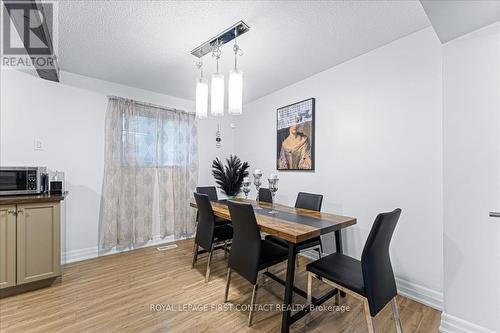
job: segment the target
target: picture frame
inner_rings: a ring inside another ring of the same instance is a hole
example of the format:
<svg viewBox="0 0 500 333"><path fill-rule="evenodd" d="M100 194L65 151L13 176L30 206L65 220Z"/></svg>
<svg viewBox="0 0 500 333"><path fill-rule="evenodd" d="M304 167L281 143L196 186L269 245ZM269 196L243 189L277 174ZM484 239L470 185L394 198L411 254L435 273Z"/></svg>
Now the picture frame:
<svg viewBox="0 0 500 333"><path fill-rule="evenodd" d="M279 171L315 171L315 98L310 98L284 106L277 109L277 126L276 130L277 138L276 165Z"/></svg>

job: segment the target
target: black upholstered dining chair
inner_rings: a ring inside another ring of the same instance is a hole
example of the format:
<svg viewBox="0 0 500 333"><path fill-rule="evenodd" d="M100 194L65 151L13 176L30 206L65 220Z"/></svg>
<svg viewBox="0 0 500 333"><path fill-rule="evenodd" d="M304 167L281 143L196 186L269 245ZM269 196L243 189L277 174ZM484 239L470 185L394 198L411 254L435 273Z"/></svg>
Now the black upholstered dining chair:
<svg viewBox="0 0 500 333"><path fill-rule="evenodd" d="M212 201L217 201L218 199L217 190L215 186L198 186L200 187L196 187L196 193L206 194L207 195L209 200Z"/></svg>
<svg viewBox="0 0 500 333"><path fill-rule="evenodd" d="M323 195L307 193L303 192L299 192L296 199L295 208L306 209L316 211L321 211L321 208L323 199ZM296 251L300 252L305 250L312 249L316 250L321 258L323 250L322 247L321 239L319 236L297 244ZM285 247L288 248L287 242L279 238L272 235L269 235L265 238L270 241Z"/></svg>
<svg viewBox="0 0 500 333"><path fill-rule="evenodd" d="M208 195L209 201L217 201L218 199L217 190L215 186L199 186L201 187L196 187L196 192L199 193ZM216 224L228 224L231 222L230 221L217 216L216 215L215 220ZM196 221L198 221L199 215L199 213L197 213Z"/></svg>
<svg viewBox="0 0 500 333"><path fill-rule="evenodd" d="M196 262L200 246L203 249L208 252L208 259L205 277L205 282L208 282L210 273L210 267L213 251L218 247L223 246L224 252L226 256L228 242L232 239L233 231L231 225L226 224L216 225L215 218L209 198L207 194L194 193L194 195L199 214L199 221L197 225L193 254L192 268Z"/></svg>
<svg viewBox="0 0 500 333"><path fill-rule="evenodd" d="M287 250L273 243L266 240L262 240L260 234L253 208L251 204L239 203L233 201L229 201L228 206L234 230L234 234L230 254L229 254L224 303L228 300L231 272L235 271L253 285L250 310L248 320L248 326L251 326L252 320L252 315L258 284L259 272L286 260L288 254Z"/></svg>
<svg viewBox="0 0 500 333"><path fill-rule="evenodd" d="M272 203L272 194L269 188L261 188L263 187L259 188L258 199L259 201L264 202Z"/></svg>
<svg viewBox="0 0 500 333"><path fill-rule="evenodd" d="M311 293L313 277L319 278L326 283L359 299L364 302L364 308L369 332L374 333L374 328L372 319L389 301L391 304L397 333L402 333L402 330L396 298L397 293L395 279L389 253L390 242L401 212L400 208L393 211L379 214L376 218L364 247L360 261L346 255L335 253L322 258L307 265L308 277L308 304L311 304L312 295ZM339 294L337 292L335 301L337 305L339 301Z"/></svg>

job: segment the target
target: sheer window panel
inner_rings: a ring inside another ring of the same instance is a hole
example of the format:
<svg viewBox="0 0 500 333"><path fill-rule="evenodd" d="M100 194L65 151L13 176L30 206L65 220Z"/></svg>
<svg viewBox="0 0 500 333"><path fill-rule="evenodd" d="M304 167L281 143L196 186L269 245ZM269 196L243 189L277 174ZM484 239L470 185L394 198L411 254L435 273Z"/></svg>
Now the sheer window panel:
<svg viewBox="0 0 500 333"><path fill-rule="evenodd" d="M110 97L106 117L105 144L105 169L103 183L99 232L99 250L105 250L118 246L136 246L153 238L153 230L160 230L160 236L165 237L173 235L177 238L191 236L194 231L194 211L188 205L197 182L198 168L197 143L197 128L194 115L181 111L116 97ZM160 216L159 228L153 226L153 216Z"/></svg>

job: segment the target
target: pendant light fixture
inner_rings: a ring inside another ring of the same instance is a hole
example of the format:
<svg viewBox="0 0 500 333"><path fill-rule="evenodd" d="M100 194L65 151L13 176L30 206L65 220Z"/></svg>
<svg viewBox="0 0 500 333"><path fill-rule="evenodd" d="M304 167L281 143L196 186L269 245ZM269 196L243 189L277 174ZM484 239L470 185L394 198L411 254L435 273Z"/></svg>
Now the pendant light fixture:
<svg viewBox="0 0 500 333"><path fill-rule="evenodd" d="M197 47L191 51L192 55L200 59L198 66L201 72L200 78L197 80L196 89L196 113L197 117L202 119L207 117L208 109L208 82L203 76L202 64L201 61L202 57L210 53L216 60L216 72L211 75L210 90L210 112L212 116L223 116L225 105L225 88L224 75L219 72L219 61L221 54L221 46L235 39L233 48L234 56L234 68L230 70L228 84L228 113L232 115L238 115L242 114L243 73L238 68L237 57L243 54L237 43L236 38L249 31L250 27L243 21L238 22Z"/></svg>
<svg viewBox="0 0 500 333"><path fill-rule="evenodd" d="M211 81L211 114L214 116L224 116L224 75L219 72L219 61L221 53L220 49L220 45L218 42L214 48L212 55L216 58L216 73L212 74Z"/></svg>
<svg viewBox="0 0 500 333"><path fill-rule="evenodd" d="M234 68L230 71L229 75L228 90L228 113L232 115L242 115L242 103L243 81L243 75L242 71L238 69L237 62L237 58L241 51L237 43L237 30L236 28L234 33L235 37L234 40L235 42L233 47L234 57Z"/></svg>
<svg viewBox="0 0 500 333"><path fill-rule="evenodd" d="M208 84L207 80L203 76L203 65L202 61L197 62L197 66L200 71L200 77L197 81L196 86L196 115L199 119L203 119L207 118L208 104Z"/></svg>

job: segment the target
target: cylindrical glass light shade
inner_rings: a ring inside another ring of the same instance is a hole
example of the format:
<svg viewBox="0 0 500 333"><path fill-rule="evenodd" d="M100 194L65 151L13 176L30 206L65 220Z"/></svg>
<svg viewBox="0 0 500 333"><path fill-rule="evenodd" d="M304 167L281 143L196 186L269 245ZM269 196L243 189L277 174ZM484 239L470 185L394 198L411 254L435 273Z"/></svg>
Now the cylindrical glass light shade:
<svg viewBox="0 0 500 333"><path fill-rule="evenodd" d="M228 113L234 115L242 115L242 94L243 88L242 86L243 82L242 78L243 72L235 68L231 70L229 75L228 96L228 102L229 106L228 109Z"/></svg>
<svg viewBox="0 0 500 333"><path fill-rule="evenodd" d="M203 78L199 78L196 85L196 115L199 119L203 119L207 118L208 108L208 85L207 80Z"/></svg>
<svg viewBox="0 0 500 333"><path fill-rule="evenodd" d="M219 73L213 73L211 80L211 114L214 116L224 116L224 75Z"/></svg>

